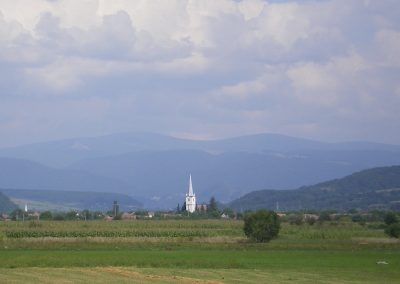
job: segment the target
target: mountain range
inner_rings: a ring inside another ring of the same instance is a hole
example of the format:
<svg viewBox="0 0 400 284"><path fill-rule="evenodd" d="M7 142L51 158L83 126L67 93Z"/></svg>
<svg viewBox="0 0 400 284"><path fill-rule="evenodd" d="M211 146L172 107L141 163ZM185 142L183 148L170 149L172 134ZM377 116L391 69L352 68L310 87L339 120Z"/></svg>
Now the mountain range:
<svg viewBox="0 0 400 284"><path fill-rule="evenodd" d="M114 179L76 170L60 169L46 166L34 161L10 158L0 158L0 188L36 189L65 190L77 190L100 191L107 191L114 188L118 189L118 191L129 191L131 186L119 180Z"/></svg>
<svg viewBox="0 0 400 284"><path fill-rule="evenodd" d="M226 139L205 141L182 139L154 133L121 133L97 137L69 139L0 149L0 188L111 192L127 194L143 202L146 208L175 208L178 203L183 203L188 181L189 174L192 174L195 193L200 202L207 202L211 196L215 196L219 201L227 203L251 191L264 188L283 189L292 189L307 184L314 184L328 180L342 177L367 168L387 166L400 164L400 146L365 142L329 143L274 134L259 134Z"/></svg>
<svg viewBox="0 0 400 284"><path fill-rule="evenodd" d="M240 152L261 153L267 152L278 153L293 153L307 151L377 151L400 152L400 145L394 145L361 141L355 142L349 142L331 143L323 142L277 134L264 133L217 140L197 140L183 139L160 134L144 132L132 133L120 133L107 135L96 137L88 137L69 139L38 143L0 149L0 157L18 158L35 161L48 166L60 168L81 160L99 157L113 156L132 152L149 151L184 150L198 150L210 153Z"/></svg>

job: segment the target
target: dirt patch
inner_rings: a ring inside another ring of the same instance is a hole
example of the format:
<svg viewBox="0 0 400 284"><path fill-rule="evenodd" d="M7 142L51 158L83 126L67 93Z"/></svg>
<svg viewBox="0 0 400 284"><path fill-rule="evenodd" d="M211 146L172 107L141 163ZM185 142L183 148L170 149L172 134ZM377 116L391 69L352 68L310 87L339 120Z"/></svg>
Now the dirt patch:
<svg viewBox="0 0 400 284"><path fill-rule="evenodd" d="M140 272L129 269L118 267L99 267L94 269L100 272L112 274L129 278L132 278L136 280L147 280L153 282L153 281L166 282L174 283L175 282L191 284L194 283L217 284L220 284L224 282L209 280L205 280L187 277L177 276L173 276L159 275L140 273Z"/></svg>
<svg viewBox="0 0 400 284"><path fill-rule="evenodd" d="M352 240L357 242L360 244L396 244L400 243L400 241L399 239L391 238L352 238Z"/></svg>

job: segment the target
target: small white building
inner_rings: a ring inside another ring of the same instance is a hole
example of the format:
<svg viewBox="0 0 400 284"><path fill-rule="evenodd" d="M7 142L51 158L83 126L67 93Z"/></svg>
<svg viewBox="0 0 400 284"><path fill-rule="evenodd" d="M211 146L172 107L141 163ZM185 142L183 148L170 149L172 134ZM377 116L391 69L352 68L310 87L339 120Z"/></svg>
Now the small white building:
<svg viewBox="0 0 400 284"><path fill-rule="evenodd" d="M191 213L195 212L196 208L196 199L195 195L193 191L191 175L190 174L189 182L189 186L188 193L186 193L186 211L190 212Z"/></svg>

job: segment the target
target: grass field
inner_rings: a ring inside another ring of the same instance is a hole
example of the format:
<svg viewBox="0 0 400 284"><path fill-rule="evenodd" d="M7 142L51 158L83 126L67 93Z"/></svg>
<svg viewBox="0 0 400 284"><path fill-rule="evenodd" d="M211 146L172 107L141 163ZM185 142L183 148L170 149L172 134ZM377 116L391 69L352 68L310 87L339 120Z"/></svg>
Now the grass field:
<svg viewBox="0 0 400 284"><path fill-rule="evenodd" d="M86 283L90 282L103 283L117 282L122 283L264 283L400 283L400 243L396 240L387 238L381 229L373 229L350 222L300 226L284 224L278 239L266 244L256 244L248 242L243 235L241 221L210 220L167 220L163 221L147 220L106 222L102 221L78 222L0 222L0 283ZM380 260L388 264L377 264Z"/></svg>

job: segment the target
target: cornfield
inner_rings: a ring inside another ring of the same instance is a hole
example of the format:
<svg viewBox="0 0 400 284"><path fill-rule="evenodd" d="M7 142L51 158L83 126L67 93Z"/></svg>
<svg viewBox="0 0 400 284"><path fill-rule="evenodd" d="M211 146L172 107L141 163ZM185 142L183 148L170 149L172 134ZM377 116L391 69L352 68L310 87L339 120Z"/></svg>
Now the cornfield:
<svg viewBox="0 0 400 284"><path fill-rule="evenodd" d="M115 221L111 222L103 221L46 221L24 222L9 222L0 224L0 231L6 238L41 238L45 237L66 238L76 237L77 238L94 237L127 238L144 237L153 238L165 237L169 238L190 237L206 237L229 236L243 236L242 229L242 222L238 221L204 220L171 220L165 221L143 220L136 220L132 221Z"/></svg>

